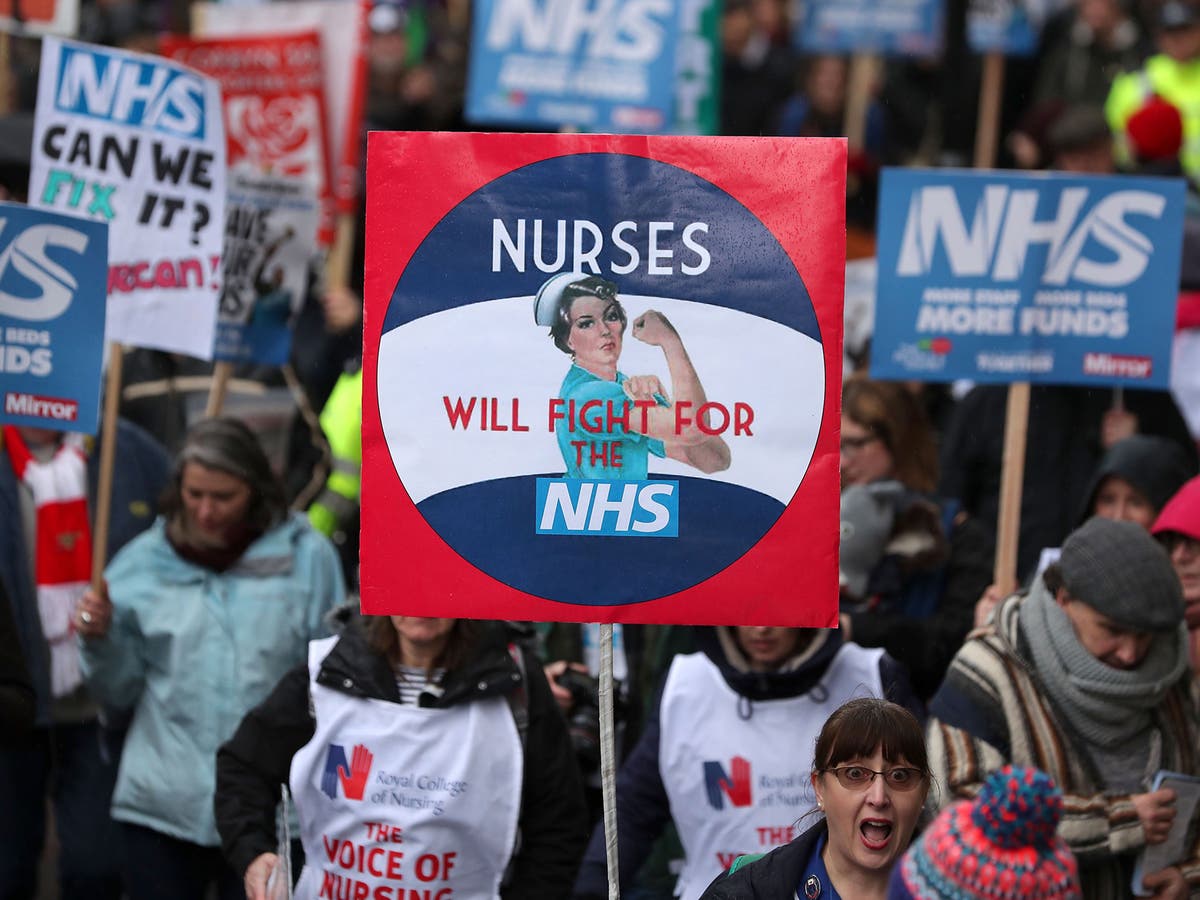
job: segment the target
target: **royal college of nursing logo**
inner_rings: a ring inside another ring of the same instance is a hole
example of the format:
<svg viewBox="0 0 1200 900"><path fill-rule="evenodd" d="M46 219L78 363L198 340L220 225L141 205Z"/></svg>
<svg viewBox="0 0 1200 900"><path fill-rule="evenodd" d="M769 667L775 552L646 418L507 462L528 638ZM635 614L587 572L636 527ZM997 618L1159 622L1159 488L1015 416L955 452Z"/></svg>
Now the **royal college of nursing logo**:
<svg viewBox="0 0 1200 900"><path fill-rule="evenodd" d="M732 775L727 772L719 761L707 761L703 763L705 784L708 802L713 809L720 810L724 809L725 797L733 807L746 807L752 803L751 765L745 758L736 756L731 759L730 768Z"/></svg>
<svg viewBox="0 0 1200 900"><path fill-rule="evenodd" d="M337 799L339 784L344 798L348 800L362 801L375 756L366 746L359 744L354 745L349 761L342 745L331 743L328 748L320 786L321 790L331 799Z"/></svg>

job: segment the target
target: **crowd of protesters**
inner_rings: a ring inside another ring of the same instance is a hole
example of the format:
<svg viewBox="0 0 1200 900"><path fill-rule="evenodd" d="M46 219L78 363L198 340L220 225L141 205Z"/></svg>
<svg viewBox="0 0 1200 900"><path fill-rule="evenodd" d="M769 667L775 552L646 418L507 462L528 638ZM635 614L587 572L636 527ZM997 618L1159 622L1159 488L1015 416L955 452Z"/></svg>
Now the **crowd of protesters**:
<svg viewBox="0 0 1200 900"><path fill-rule="evenodd" d="M1127 897L1139 852L1164 842L1175 824L1175 793L1152 786L1159 769L1200 777L1200 490L1196 436L1169 392L1033 387L1015 589L993 583L1005 402L1004 389L882 383L866 377L870 343L850 347L841 425L842 531L839 629L631 626L618 630L619 756L617 824L621 888L627 897ZM187 378L206 390L204 365L157 351L128 352L104 585L89 589L97 455L92 441L49 430L5 426L0 446L0 900L52 896L43 861L50 831L63 900L264 899L284 868L275 820L281 785L290 785L298 820L291 871L300 897L356 897L388 887L387 865L361 862L353 879L302 865L380 825L327 807L336 795L361 797L372 758L400 773L434 760L483 784L451 813L432 805L422 820L428 846L471 846L471 869L459 881L463 897L607 897L606 845L596 797L596 633L584 626L360 616L355 601L362 307L355 289L313 293L297 325L293 365L320 419L298 417L273 467L256 433L233 417L190 421ZM1189 215L1200 215L1200 5L1178 0L1062 0L1050 3L1037 54L1008 61L1000 163L1014 168L1181 175L1189 181ZM945 47L938 59L887 61L866 105L862 141L851 156L850 245L869 255L879 166L963 164L970 158L980 69L966 45L966 0L950 0ZM850 65L843 57L802 58L792 46L793 6L785 0L725 0L721 8L720 133L732 135L844 135ZM367 129L461 129L471 26L468 0L379 1L369 16ZM176 4L99 0L83 5L80 39L154 52L158 33L185 27ZM1142 883L1157 898L1200 897L1200 844ZM12 45L15 104L33 108L37 45L23 38ZM781 775L772 810L752 799L738 767ZM2 160L5 194L22 196L21 160ZM315 444L334 448L333 473L314 460Z"/></svg>

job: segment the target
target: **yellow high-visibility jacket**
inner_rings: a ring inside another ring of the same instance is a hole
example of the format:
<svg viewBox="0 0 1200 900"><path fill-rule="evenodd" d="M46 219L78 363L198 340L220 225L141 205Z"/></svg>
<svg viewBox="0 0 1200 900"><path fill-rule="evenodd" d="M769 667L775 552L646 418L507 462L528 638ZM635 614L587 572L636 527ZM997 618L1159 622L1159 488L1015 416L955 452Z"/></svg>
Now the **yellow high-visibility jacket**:
<svg viewBox="0 0 1200 900"><path fill-rule="evenodd" d="M1190 179L1200 184L1200 58L1181 63L1161 53L1148 59L1141 70L1120 75L1115 79L1105 105L1105 115L1115 136L1118 161L1125 164L1132 162L1132 154L1126 134L1126 125L1130 117L1156 94L1179 109L1183 124L1183 143L1180 154L1181 165Z"/></svg>
<svg viewBox="0 0 1200 900"><path fill-rule="evenodd" d="M362 372L361 368L355 372L343 374L337 382L320 415L320 425L329 443L332 455L332 470L321 493L309 508L308 515L313 526L331 538L348 527L358 509L361 486L361 472Z"/></svg>

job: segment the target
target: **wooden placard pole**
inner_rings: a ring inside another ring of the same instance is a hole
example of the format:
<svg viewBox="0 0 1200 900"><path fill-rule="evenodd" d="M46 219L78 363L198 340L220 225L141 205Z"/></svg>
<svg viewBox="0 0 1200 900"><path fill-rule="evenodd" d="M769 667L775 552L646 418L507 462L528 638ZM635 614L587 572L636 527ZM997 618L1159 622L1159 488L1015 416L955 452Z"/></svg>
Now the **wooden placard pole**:
<svg viewBox="0 0 1200 900"><path fill-rule="evenodd" d="M211 418L220 415L228 388L228 384L232 374L232 364L228 362L217 362L214 367L210 389L204 415ZM205 8L199 4L191 4L187 11L193 35L203 34L205 25ZM172 6L173 12L176 7Z"/></svg>
<svg viewBox="0 0 1200 900"><path fill-rule="evenodd" d="M853 153L863 152L866 141L867 119L879 65L879 57L875 54L861 51L854 54L850 62L845 110L844 129L849 151Z"/></svg>
<svg viewBox="0 0 1200 900"><path fill-rule="evenodd" d="M210 390L205 411L205 416L210 418L220 415L228 389L229 382L232 376L233 364L227 361L215 362Z"/></svg>
<svg viewBox="0 0 1200 900"><path fill-rule="evenodd" d="M997 546L994 564L993 582L1005 595L1017 589L1017 559L1030 395L1030 383L1018 382L1009 386L1007 399L1002 462L999 515L997 526Z"/></svg>
<svg viewBox="0 0 1200 900"><path fill-rule="evenodd" d="M191 32L193 36L201 35L205 32L206 16L204 7L197 3L192 3L189 8Z"/></svg>
<svg viewBox="0 0 1200 900"><path fill-rule="evenodd" d="M107 559L107 549L111 512L112 491L115 465L116 441L122 378L123 346L114 342L109 345L109 357L104 400L102 421L96 507L94 513L91 582L92 590L100 594L103 588L103 574Z"/></svg>
<svg viewBox="0 0 1200 900"><path fill-rule="evenodd" d="M0 31L0 115L7 115L12 111L13 81L11 66L11 38L8 32Z"/></svg>
<svg viewBox="0 0 1200 900"><path fill-rule="evenodd" d="M337 216L335 238L327 257L325 270L326 290L348 287L355 233L355 216L343 213Z"/></svg>
<svg viewBox="0 0 1200 900"><path fill-rule="evenodd" d="M866 146L867 120L878 71L879 57L872 53L860 51L852 56L849 67L843 131L847 138L847 148L851 159L862 154ZM868 238L864 249L864 234L862 229L851 226L847 230L847 258L863 256L865 250L867 255L873 255L874 243ZM860 195L862 188L858 172L847 170L847 201Z"/></svg>
<svg viewBox="0 0 1200 900"><path fill-rule="evenodd" d="M1009 386L1006 408L996 551L993 573L993 583L1005 595L1016 589L1018 582L1017 566L1030 389L1029 382L1016 382ZM976 168L986 169L994 166L999 140L1001 109L1004 85L1004 55L997 50L984 55L974 159Z"/></svg>
<svg viewBox="0 0 1200 900"><path fill-rule="evenodd" d="M991 51L984 56L976 134L974 164L976 168L992 168L995 164L999 136L1001 107L1004 88L1004 57L999 51Z"/></svg>

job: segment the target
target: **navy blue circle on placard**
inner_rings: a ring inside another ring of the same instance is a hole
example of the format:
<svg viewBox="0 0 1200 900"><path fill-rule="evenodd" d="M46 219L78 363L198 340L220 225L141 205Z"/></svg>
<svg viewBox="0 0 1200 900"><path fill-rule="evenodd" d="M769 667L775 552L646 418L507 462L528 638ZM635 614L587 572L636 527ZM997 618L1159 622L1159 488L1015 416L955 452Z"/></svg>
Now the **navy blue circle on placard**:
<svg viewBox="0 0 1200 900"><path fill-rule="evenodd" d="M573 270L571 229L576 218L592 222L607 239L619 222L638 222L637 233L624 236L640 250L641 265L633 272L612 276L609 265L624 263L629 257L608 242L596 258L602 273L617 280L623 293L681 298L729 308L769 319L821 342L816 315L800 275L775 236L745 206L708 181L674 165L627 154L583 153L551 158L517 169L481 187L438 222L414 253L396 285L385 318L384 333L436 312L505 297L532 296L552 272ZM438 535L466 561L501 582L537 597L579 605L619 605L655 599L684 590L712 577L748 552L776 522L786 506L773 497L739 485L698 477L662 476L680 483L678 538L544 535L535 532L536 475L517 475L453 488L424 499L416 508ZM492 247L493 223L498 218L515 234L517 219L527 220L524 272L503 252L496 272L492 253L463 253L463 247ZM696 263L696 256L682 241L683 228L696 221L709 225L702 242L712 255L707 271L691 277L678 274L680 262ZM656 243L677 272L668 276L649 272L646 239L649 222L672 223ZM567 224L566 254L558 259L555 230L560 219ZM544 222L542 247L534 253L532 219ZM797 215L802 215L803 198L796 198ZM763 390L787 390L786 386L770 385ZM453 339L447 335L447 352L453 352Z"/></svg>

